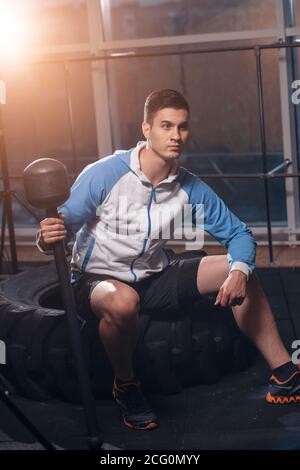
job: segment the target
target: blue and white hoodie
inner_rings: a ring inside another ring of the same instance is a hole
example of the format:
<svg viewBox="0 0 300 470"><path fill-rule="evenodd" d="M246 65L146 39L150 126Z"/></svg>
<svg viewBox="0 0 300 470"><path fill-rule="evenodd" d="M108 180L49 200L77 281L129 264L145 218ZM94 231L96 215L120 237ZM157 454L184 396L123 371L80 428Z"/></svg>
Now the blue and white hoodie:
<svg viewBox="0 0 300 470"><path fill-rule="evenodd" d="M85 167L72 186L69 199L57 209L65 215L65 225L69 232L76 233L76 240L74 244L71 263L72 271L103 274L115 277L122 281L136 282L162 270L172 262L165 245L167 241L165 234L176 226L177 217L183 212L183 208L189 208L192 223L207 232L225 247L230 270L237 269L243 271L248 276L255 267L256 243L249 228L234 215L212 189L198 177L182 167L155 186L149 180L140 169L139 154L146 142L139 142L135 148L128 151L117 151L113 154ZM41 247L38 241L38 247L46 253Z"/></svg>

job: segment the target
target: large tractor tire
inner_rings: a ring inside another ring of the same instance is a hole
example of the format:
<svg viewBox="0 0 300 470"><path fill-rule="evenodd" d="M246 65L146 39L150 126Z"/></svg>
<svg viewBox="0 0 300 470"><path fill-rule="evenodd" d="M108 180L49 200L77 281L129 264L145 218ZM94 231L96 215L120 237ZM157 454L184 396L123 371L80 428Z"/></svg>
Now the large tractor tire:
<svg viewBox="0 0 300 470"><path fill-rule="evenodd" d="M0 309L0 340L4 341L6 346L6 365L1 365L1 371L18 392L30 398L43 401L53 398L57 398L76 403L79 399L76 373L72 355L66 315L63 309L55 266L52 262L41 267L33 268L17 275L1 284ZM161 320L154 315L140 315L140 339L135 356L135 366L146 390L169 394L179 392L184 386L202 383L215 383L221 375L242 370L249 366L253 357L254 350L244 335L239 331L230 309L212 306L211 298L206 298L186 306L185 316L180 320L172 321ZM85 357L95 397L107 396L111 391L113 372L98 335L97 318L90 312L79 312L82 337ZM197 256L197 252L177 256Z"/></svg>

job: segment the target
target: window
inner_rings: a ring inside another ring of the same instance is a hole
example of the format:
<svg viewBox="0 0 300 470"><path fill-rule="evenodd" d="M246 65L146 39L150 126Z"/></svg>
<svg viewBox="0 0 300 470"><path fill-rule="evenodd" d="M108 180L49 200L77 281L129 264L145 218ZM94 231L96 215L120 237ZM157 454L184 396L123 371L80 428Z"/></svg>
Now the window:
<svg viewBox="0 0 300 470"><path fill-rule="evenodd" d="M153 0L101 0L105 36L105 40L115 40L139 38L161 37L192 34L217 33L229 31L237 31L272 28L276 27L275 0L242 0Z"/></svg>
<svg viewBox="0 0 300 470"><path fill-rule="evenodd" d="M110 86L112 126L114 148L131 148L142 138L141 125L145 97L154 89L165 88L175 88L184 92L191 105L190 141L186 154L182 159L183 165L197 174L255 173L263 171L261 157L255 56L253 51L235 51L218 53L185 54L114 61L109 61L109 80ZM266 130L269 170L281 163L283 159L278 67L278 54L276 50L263 51L262 65L263 69ZM261 180L218 180L210 179L206 182L213 187L235 213L252 224L263 225L267 222L264 204L264 187ZM270 195L272 206L272 221L276 224L286 225L285 187L283 180L274 180L270 186Z"/></svg>
<svg viewBox="0 0 300 470"><path fill-rule="evenodd" d="M28 17L31 24L31 34L33 47L43 47L67 45L68 44L89 42L89 37L86 2L85 0L76 0L72 1L64 0L26 0Z"/></svg>
<svg viewBox="0 0 300 470"><path fill-rule="evenodd" d="M68 64L66 76L63 64L49 64L13 67L2 76L6 84L7 103L1 107L5 129L4 135L7 153L9 175L13 186L21 187L23 169L31 162L37 158L46 157L56 158L66 164L72 179L88 163L98 158L91 71L91 64L88 62ZM23 209L16 203L15 207L17 211L15 217L16 225L22 225L26 222Z"/></svg>

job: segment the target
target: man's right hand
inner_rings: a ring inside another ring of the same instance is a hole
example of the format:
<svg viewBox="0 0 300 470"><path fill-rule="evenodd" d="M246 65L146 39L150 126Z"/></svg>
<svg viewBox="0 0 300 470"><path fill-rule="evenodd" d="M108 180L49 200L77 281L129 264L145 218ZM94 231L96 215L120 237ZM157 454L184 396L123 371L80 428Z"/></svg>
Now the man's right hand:
<svg viewBox="0 0 300 470"><path fill-rule="evenodd" d="M43 248L47 249L51 248L54 243L64 240L67 234L67 231L64 224L64 215L60 213L57 218L47 218L43 219L40 223L40 228L41 240Z"/></svg>

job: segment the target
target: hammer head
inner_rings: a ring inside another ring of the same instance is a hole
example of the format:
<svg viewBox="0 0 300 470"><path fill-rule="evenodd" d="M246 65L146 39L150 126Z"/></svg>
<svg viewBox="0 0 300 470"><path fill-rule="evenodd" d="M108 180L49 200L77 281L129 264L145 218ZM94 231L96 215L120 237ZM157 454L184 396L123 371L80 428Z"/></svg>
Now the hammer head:
<svg viewBox="0 0 300 470"><path fill-rule="evenodd" d="M41 158L31 163L25 168L23 173L27 200L32 206L46 210L55 209L66 200L67 200L70 194L70 188L67 170L65 165L57 160L50 158Z"/></svg>

